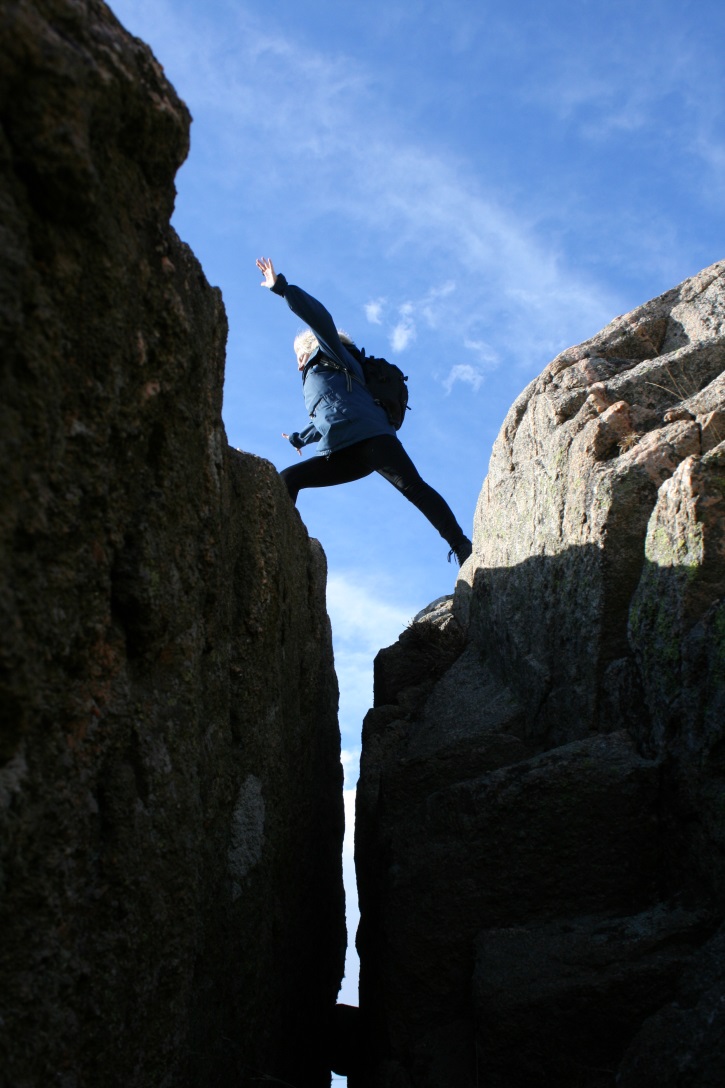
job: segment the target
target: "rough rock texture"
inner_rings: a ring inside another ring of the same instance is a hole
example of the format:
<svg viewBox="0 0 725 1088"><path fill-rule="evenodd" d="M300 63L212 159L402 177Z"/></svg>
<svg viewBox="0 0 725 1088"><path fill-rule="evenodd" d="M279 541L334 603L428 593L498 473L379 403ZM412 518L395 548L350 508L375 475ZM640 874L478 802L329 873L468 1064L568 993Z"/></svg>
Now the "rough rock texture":
<svg viewBox="0 0 725 1088"><path fill-rule="evenodd" d="M611 324L592 340L557 357L514 403L498 438L476 513L473 556L462 570L454 598L423 614L376 662L375 706L365 720L355 845L361 898L361 1004L369 1035L370 1062L349 1083L368 1088L474 1088L583 1088L716 1085L725 1066L725 946L720 928L725 912L725 261Z"/></svg>
<svg viewBox="0 0 725 1088"><path fill-rule="evenodd" d="M325 604L325 556L307 535L271 464L228 449L220 418L226 325L221 297L169 226L176 170L188 151L189 115L147 47L127 34L100 0L24 0L2 4L0 95L0 333L1 551L0 614L0 1083L5 1088L69 1088L251 1085L272 1077L310 1087L329 1083L329 1064L319 1048L343 969L342 808L336 685Z"/></svg>

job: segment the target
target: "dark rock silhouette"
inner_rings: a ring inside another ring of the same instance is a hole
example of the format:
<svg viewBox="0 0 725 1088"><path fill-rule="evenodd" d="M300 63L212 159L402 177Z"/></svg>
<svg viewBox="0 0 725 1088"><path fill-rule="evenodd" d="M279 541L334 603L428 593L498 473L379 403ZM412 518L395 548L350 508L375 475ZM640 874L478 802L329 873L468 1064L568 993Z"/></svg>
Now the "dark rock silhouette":
<svg viewBox="0 0 725 1088"><path fill-rule="evenodd" d="M359 1007L340 1003L336 1005L330 1026L328 1050L332 1072L347 1077L359 1076L367 1070L369 1057L368 1028L364 1023Z"/></svg>
<svg viewBox="0 0 725 1088"><path fill-rule="evenodd" d="M147 47L124 31L101 0L24 0L2 6L0 334L2 338L0 541L4 566L0 586L0 863L0 1083L9 1088L61 1085L237 1087L273 1077L312 1087L330 1083L325 1032L343 970L342 811L337 695L325 601L325 560L319 545L310 541L271 464L228 448L221 420L226 319L219 291L209 287L194 256L170 228L175 174L188 150L189 115Z"/></svg>
<svg viewBox="0 0 725 1088"><path fill-rule="evenodd" d="M375 706L366 717L357 804L356 857L360 895L361 1008L371 1021L374 1070L349 1082L357 1088L534 1088L583 1088L715 1085L725 1066L725 961L722 933L725 783L725 262L610 324L600 335L556 358L515 402L496 442L475 519L474 554L461 571L454 598L421 618L376 660Z"/></svg>
<svg viewBox="0 0 725 1088"><path fill-rule="evenodd" d="M375 704L365 721L356 844L361 900L361 1010L334 1006L345 953L341 877L342 808L336 685L324 598L325 556L307 535L271 465L228 448L220 418L226 326L221 298L170 226L176 171L188 151L189 115L147 47L127 34L100 0L19 0L1 9L0 303L2 484L0 490L0 1080L3 1087L220 1088L277 1081L312 1088L329 1083L329 1066L347 1072L354 1088L709 1088L720 1084L725 1063L725 736L725 285L725 265L716 265L556 358L514 404L497 442L476 515L475 549L450 600L434 602L376 663Z"/></svg>

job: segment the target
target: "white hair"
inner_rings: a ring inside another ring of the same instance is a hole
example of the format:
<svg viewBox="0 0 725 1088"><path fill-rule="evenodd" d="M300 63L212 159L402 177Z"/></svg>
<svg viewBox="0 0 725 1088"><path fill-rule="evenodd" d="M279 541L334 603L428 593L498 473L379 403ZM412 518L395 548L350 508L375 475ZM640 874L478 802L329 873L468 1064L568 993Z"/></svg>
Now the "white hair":
<svg viewBox="0 0 725 1088"><path fill-rule="evenodd" d="M301 354L312 354L319 346L318 340L314 333L308 328L300 331L295 338L293 346L295 354L298 358ZM344 345L355 347L354 341L344 330L338 329L337 331L341 341Z"/></svg>

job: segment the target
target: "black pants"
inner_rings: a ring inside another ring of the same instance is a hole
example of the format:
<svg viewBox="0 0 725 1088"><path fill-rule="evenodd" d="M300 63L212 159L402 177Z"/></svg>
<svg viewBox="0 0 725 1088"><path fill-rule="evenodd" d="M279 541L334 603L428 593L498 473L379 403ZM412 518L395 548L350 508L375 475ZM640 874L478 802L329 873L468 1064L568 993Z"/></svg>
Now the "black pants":
<svg viewBox="0 0 725 1088"><path fill-rule="evenodd" d="M452 548L458 546L464 535L450 508L441 495L423 481L397 437L389 435L379 435L331 453L328 457L320 456L294 464L282 470L281 475L294 503L300 490L307 488L331 486L363 478L376 471L395 487L414 505L418 508Z"/></svg>

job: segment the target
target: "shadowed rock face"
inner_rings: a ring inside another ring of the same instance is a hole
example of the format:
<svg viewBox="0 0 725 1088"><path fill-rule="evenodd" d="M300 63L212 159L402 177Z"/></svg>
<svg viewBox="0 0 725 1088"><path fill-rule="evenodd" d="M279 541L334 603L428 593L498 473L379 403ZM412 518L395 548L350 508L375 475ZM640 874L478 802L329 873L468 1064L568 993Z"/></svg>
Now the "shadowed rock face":
<svg viewBox="0 0 725 1088"><path fill-rule="evenodd" d="M188 151L189 115L147 47L127 34L100 0L23 0L2 6L0 94L0 320L2 481L0 485L0 862L0 1081L6 1086L241 1086L271 1076L310 1087L329 1083L329 1067L318 1045L343 972L344 932L341 875L342 807L336 684L325 604L325 557L310 541L271 464L228 448L220 418L226 325L221 297L170 227L175 172Z"/></svg>
<svg viewBox="0 0 725 1088"><path fill-rule="evenodd" d="M369 1024L371 1062L350 1084L391 1088L441 1088L485 1084L492 1088L597 1088L614 1085L715 1085L725 1062L724 958L718 928L725 913L725 603L725 261L608 326L598 336L556 358L513 404L498 438L476 512L473 556L461 571L454 599L421 618L376 660L376 700L364 726L356 847L361 903L361 1003Z"/></svg>

